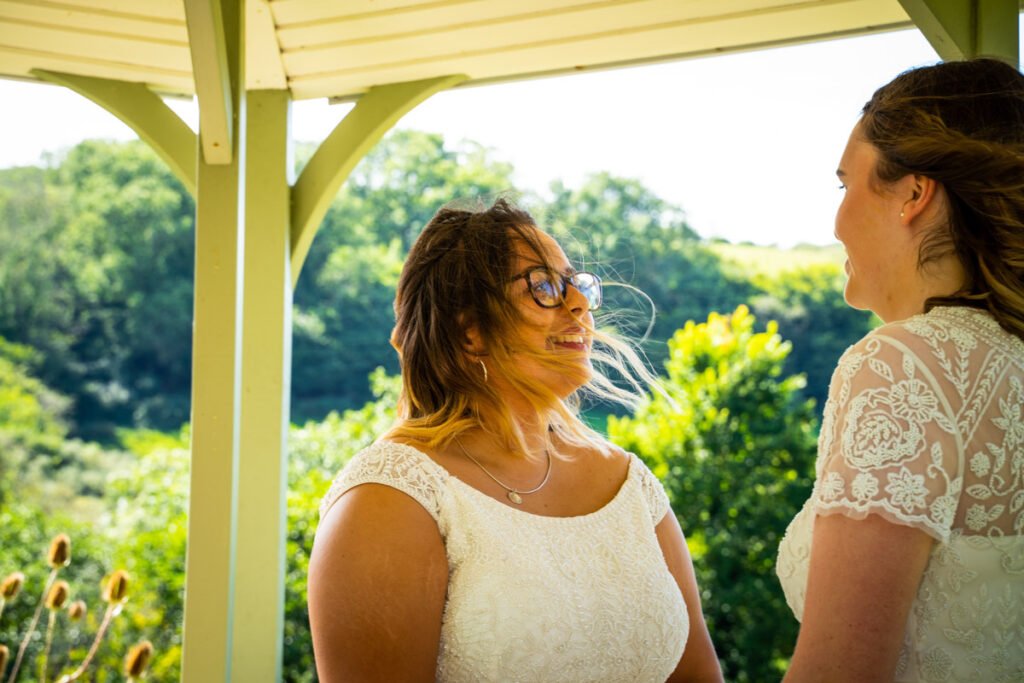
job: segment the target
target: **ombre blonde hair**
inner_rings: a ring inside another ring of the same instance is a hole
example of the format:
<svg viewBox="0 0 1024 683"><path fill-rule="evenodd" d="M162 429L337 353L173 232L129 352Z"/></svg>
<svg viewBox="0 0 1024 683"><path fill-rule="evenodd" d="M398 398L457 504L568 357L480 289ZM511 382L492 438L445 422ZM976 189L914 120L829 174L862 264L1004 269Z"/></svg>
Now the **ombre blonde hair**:
<svg viewBox="0 0 1024 683"><path fill-rule="evenodd" d="M876 91L864 107L861 128L864 138L878 150L880 156L874 174L883 187L911 173L929 177L941 184L949 201L944 223L933 227L921 243L918 260L920 268L953 253L962 265L967 277L960 291L925 301L925 310L944 305L964 305L985 309L1009 332L1024 340L1024 77L1017 69L1000 61L986 58L957 62L949 62L907 71Z"/></svg>
<svg viewBox="0 0 1024 683"><path fill-rule="evenodd" d="M518 248L524 248L542 265L553 270L540 239L541 231L529 213L500 198L491 207L473 209L444 207L432 218L411 249L400 276L395 299L396 323L391 340L399 355L402 372L402 388L398 403L398 422L385 438L411 441L430 449L442 448L468 429L480 428L495 436L512 455L528 453L524 437L504 397L487 382L479 361L485 359L490 372L499 374L530 403L540 420L549 425L548 438L554 435L569 443L609 452L608 440L581 421L579 410L581 393L632 407L658 382L631 344L580 319L594 343L591 358L595 368L588 370L576 359L532 349L522 342L519 332L527 324L511 293ZM522 370L524 358L576 381L580 388L565 400ZM469 330L474 329L484 350L476 353L469 349ZM620 381L613 381L599 371L602 366L613 369Z"/></svg>

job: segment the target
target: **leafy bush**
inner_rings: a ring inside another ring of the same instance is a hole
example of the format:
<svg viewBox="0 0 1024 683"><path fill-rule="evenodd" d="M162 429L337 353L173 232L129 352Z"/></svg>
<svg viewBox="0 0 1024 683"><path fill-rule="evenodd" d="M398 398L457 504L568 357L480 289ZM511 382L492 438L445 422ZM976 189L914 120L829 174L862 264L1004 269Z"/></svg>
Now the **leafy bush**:
<svg viewBox="0 0 1024 683"><path fill-rule="evenodd" d="M730 315L711 314L705 324L688 323L670 339L665 396L655 394L630 418L609 418L609 435L615 442L645 459L664 483L694 559L705 615L728 681L760 683L780 679L795 642L797 625L788 608L773 570L778 544L789 522L811 490L817 423L811 402L801 398L802 376L781 377L790 346L778 336L774 322L762 333L754 333L755 318L742 305Z"/></svg>

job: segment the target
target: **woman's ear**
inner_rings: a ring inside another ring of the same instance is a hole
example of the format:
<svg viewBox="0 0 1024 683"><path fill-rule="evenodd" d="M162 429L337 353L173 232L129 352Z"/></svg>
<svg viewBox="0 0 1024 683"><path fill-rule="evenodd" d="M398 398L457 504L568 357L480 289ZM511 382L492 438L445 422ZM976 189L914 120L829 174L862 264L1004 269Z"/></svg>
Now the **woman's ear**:
<svg viewBox="0 0 1024 683"><path fill-rule="evenodd" d="M935 179L922 175L909 174L899 182L900 191L905 198L900 213L900 223L905 226L923 227L932 224L931 220L918 220L922 218L929 219L943 208L941 185Z"/></svg>
<svg viewBox="0 0 1024 683"><path fill-rule="evenodd" d="M465 327L462 343L462 347L465 352L473 356L480 356L487 355L487 351L481 335L476 325L470 325Z"/></svg>

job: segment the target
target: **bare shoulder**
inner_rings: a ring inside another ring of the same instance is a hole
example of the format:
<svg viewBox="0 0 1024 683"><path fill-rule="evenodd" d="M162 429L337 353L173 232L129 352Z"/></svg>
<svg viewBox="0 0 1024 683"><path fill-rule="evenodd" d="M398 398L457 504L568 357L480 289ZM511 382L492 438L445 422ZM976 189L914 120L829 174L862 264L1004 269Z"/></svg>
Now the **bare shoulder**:
<svg viewBox="0 0 1024 683"><path fill-rule="evenodd" d="M376 483L364 483L343 493L321 519L311 553L308 576L309 613L320 680L384 681L389 680L433 680L448 571L444 544L435 520L419 502L396 488Z"/></svg>

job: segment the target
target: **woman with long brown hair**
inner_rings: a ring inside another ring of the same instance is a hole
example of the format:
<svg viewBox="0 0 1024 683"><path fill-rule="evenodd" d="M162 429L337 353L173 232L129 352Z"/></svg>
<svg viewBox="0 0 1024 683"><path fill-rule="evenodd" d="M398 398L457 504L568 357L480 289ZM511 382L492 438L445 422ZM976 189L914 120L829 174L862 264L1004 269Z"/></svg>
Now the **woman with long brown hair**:
<svg viewBox="0 0 1024 683"><path fill-rule="evenodd" d="M820 438L816 485L810 499L792 523L780 547L778 573L801 630L786 681L1024 681L1024 213L1024 75L996 59L978 59L910 70L875 92L851 135L837 171L845 193L834 231L848 253L845 298L852 307L873 310L885 324L846 351L833 375Z"/></svg>
<svg viewBox="0 0 1024 683"><path fill-rule="evenodd" d="M717 681L722 677L704 621L690 557L680 528L661 485L639 459L613 446L579 419L577 396L585 386L602 399L630 401L650 378L629 346L595 329L593 313L603 302L599 277L573 269L561 248L527 213L501 200L485 210L442 209L428 224L409 254L397 288L393 342L402 363L402 388L395 427L346 465L325 497L309 570L309 611L320 681L568 682ZM620 377L632 378L634 392L622 388L594 370L595 358L612 365Z"/></svg>

